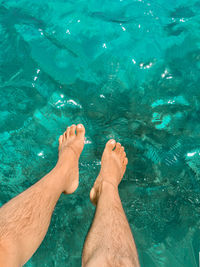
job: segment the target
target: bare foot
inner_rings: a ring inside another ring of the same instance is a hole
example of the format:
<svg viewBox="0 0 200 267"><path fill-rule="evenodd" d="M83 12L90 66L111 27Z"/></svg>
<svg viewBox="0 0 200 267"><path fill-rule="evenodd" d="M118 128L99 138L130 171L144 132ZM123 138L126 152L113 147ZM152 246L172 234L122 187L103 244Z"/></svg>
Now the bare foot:
<svg viewBox="0 0 200 267"><path fill-rule="evenodd" d="M114 140L109 140L107 143L102 156L101 165L101 169L99 175L96 180L90 192L90 198L91 202L95 205L97 205L98 200L101 193L102 183L104 182L109 184L117 188L122 179L126 169L126 165L128 164L128 159L126 158L126 154L124 150L124 148L120 143L116 143L116 141Z"/></svg>
<svg viewBox="0 0 200 267"><path fill-rule="evenodd" d="M59 141L59 157L58 162L56 166L61 172L65 174L65 180L64 193L69 194L73 193L77 188L79 183L79 171L78 164L79 158L84 146L85 133L85 129L83 125L79 124L80 125L73 125L67 128L63 135L60 136Z"/></svg>

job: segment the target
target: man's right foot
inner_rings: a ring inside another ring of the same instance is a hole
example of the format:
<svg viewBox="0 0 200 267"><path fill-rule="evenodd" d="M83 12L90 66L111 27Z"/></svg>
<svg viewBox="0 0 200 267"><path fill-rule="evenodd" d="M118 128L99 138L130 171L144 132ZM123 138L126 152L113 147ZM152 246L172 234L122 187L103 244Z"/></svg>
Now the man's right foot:
<svg viewBox="0 0 200 267"><path fill-rule="evenodd" d="M116 141L112 139L107 142L107 143L102 156L101 165L101 169L99 175L96 180L90 192L90 199L92 203L96 206L101 192L102 185L103 183L107 183L116 188L118 188L118 186L122 179L126 169L126 165L128 164L128 160L125 153L124 148L120 143L116 143Z"/></svg>

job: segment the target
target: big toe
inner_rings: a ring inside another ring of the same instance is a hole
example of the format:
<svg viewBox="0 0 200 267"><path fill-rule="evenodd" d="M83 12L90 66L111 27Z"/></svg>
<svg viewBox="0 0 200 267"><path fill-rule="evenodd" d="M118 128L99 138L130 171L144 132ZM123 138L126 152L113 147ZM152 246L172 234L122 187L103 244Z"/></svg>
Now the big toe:
<svg viewBox="0 0 200 267"><path fill-rule="evenodd" d="M64 138L62 134L59 138L59 149L61 147L63 140L63 139Z"/></svg>
<svg viewBox="0 0 200 267"><path fill-rule="evenodd" d="M106 146L106 150L111 151L115 148L116 142L114 139L110 139L107 143Z"/></svg>
<svg viewBox="0 0 200 267"><path fill-rule="evenodd" d="M82 124L78 124L76 128L77 133L77 137L82 138L80 139L84 138L85 134L85 129L83 125Z"/></svg>

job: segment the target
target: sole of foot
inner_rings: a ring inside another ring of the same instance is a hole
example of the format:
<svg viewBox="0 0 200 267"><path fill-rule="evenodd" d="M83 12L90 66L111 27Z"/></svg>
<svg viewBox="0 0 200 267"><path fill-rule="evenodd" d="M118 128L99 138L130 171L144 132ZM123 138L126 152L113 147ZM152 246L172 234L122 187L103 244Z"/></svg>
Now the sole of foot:
<svg viewBox="0 0 200 267"><path fill-rule="evenodd" d="M101 161L101 169L99 174L90 192L90 199L92 203L96 206L101 193L102 185L103 183L107 183L109 186L113 186L117 189L119 184L121 181L125 172L128 161L124 148L121 144L116 142L116 141L112 139L107 142L107 143L104 150Z"/></svg>

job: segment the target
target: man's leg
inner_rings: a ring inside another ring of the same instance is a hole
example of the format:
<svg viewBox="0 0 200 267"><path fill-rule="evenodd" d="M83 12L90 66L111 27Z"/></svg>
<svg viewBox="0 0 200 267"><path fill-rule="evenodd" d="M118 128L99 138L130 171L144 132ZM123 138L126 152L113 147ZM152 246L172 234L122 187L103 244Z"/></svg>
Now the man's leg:
<svg viewBox="0 0 200 267"><path fill-rule="evenodd" d="M85 242L82 257L82 267L97 267L118 266L122 267L124 266L128 267L139 266L138 256L131 230L122 206L118 191L118 186L125 172L126 166L128 162L124 148L113 140L111 140L107 143L102 157L100 173L90 193L90 198L93 204L97 205L95 217L92 225Z"/></svg>
<svg viewBox="0 0 200 267"><path fill-rule="evenodd" d="M0 208L0 266L5 267L16 267L21 266L27 262L39 246L46 234L54 208L62 192L69 194L73 193L78 186L79 179L78 166L78 161L84 145L84 138L85 130L83 125L73 126L67 128L67 130L59 139L59 157L58 162L55 168L38 182Z"/></svg>

